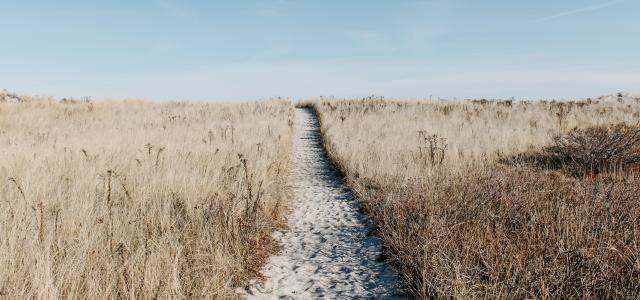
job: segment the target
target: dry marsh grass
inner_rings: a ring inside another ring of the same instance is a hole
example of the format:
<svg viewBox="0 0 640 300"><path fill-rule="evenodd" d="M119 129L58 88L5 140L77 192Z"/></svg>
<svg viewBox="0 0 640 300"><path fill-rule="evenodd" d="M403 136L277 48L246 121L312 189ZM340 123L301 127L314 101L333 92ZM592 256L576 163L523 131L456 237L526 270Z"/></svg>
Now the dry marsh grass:
<svg viewBox="0 0 640 300"><path fill-rule="evenodd" d="M411 298L502 299L559 298L586 299L637 299L640 295L640 181L637 172L639 103L582 102L564 103L541 102L533 103L482 101L448 102L413 102L369 99L363 100L314 101L306 105L313 105L320 115L325 145L331 157L345 174L351 186L359 196L384 243L386 255L400 275L403 288ZM557 165L545 165L524 157L533 153L551 156Z"/></svg>
<svg viewBox="0 0 640 300"><path fill-rule="evenodd" d="M266 257L278 247L269 235L274 228L282 226L282 215L289 197L289 149L291 144L293 109L288 101L223 105L175 103L155 104L139 101L86 103L78 102L28 101L15 104L0 104L0 225L0 298L31 299L83 298L100 299L128 298L135 299L238 298L233 289L255 275Z"/></svg>
<svg viewBox="0 0 640 300"><path fill-rule="evenodd" d="M640 102L633 104L596 102L550 103L471 101L460 102L432 101L415 102L371 99L366 100L325 101L316 105L322 118L325 137L330 148L351 149L371 149L371 151L343 150L337 158L353 173L366 178L389 178L393 177L412 178L419 176L435 165L444 165L448 169L464 169L468 164L484 163L502 157L540 148L551 143L555 135L573 128L622 123L634 124L640 120Z"/></svg>

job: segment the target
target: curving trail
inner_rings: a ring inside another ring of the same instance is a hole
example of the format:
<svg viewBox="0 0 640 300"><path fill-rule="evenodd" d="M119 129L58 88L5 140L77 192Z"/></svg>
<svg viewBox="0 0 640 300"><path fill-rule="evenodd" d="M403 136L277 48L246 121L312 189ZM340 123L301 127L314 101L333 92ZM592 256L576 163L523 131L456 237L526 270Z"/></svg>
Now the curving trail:
<svg viewBox="0 0 640 300"><path fill-rule="evenodd" d="M366 219L357 202L329 161L321 143L318 121L314 111L310 109L298 109L296 113L296 134L294 148L295 199L293 212L289 217L289 231L280 239L284 250L278 255L272 257L262 271L266 278L266 282L248 287L244 292L248 299L314 299L318 298L339 299L378 299L401 298L395 295L396 275L389 265L380 259L380 240L370 234L370 229L366 224Z"/></svg>

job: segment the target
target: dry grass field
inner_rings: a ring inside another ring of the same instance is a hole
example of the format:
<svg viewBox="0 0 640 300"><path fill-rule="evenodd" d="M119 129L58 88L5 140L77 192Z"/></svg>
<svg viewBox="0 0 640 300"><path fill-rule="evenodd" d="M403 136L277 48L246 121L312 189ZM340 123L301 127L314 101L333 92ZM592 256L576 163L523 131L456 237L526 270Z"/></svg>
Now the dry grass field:
<svg viewBox="0 0 640 300"><path fill-rule="evenodd" d="M234 289L256 275L265 258L278 247L269 236L274 229L283 225L283 213L290 196L289 155L293 129L293 109L289 102L281 100L236 105L184 103L153 104L140 101L123 101L86 103L72 100L65 103L31 99L31 101L5 101L0 107L0 298L25 299L124 299L237 298Z"/></svg>
<svg viewBox="0 0 640 300"><path fill-rule="evenodd" d="M640 102L520 102L472 101L450 102L362 99L358 100L318 100L309 102L319 113L325 146L334 162L345 174L353 190L358 194L383 241L387 257L399 273L405 290L411 298L501 299L560 298L585 299L637 299L640 295L640 181L638 170L640 159Z"/></svg>
<svg viewBox="0 0 640 300"><path fill-rule="evenodd" d="M410 298L503 299L556 298L637 299L640 292L640 101L526 102L498 101L406 101L369 98L356 100L316 100L301 105L312 105L319 114L323 142L329 155L363 205L383 242L384 255L398 272L403 289ZM68 99L59 102L48 98L26 97L4 92L0 101L0 298L79 299L143 299L240 298L239 289L258 276L268 257L280 249L271 232L285 228L285 214L292 198L291 151L294 135L294 108L285 100L238 104L164 103L129 101L94 102Z"/></svg>

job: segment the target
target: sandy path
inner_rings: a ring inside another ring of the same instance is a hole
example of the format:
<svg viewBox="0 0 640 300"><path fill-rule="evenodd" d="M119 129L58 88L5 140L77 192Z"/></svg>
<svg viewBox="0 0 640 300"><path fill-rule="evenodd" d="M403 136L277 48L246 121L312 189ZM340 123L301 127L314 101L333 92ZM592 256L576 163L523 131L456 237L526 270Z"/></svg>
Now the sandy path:
<svg viewBox="0 0 640 300"><path fill-rule="evenodd" d="M316 298L343 299L356 298L363 299L396 298L391 296L396 282L395 272L384 262L379 262L380 243L377 238L369 235L370 231L358 204L328 160L320 140L319 126L315 112L307 109L298 109L296 113L296 134L294 148L295 199L293 212L289 217L289 231L281 239L283 250L279 255L272 257L262 271L267 279L263 284L256 284L244 291L249 299L312 299Z"/></svg>

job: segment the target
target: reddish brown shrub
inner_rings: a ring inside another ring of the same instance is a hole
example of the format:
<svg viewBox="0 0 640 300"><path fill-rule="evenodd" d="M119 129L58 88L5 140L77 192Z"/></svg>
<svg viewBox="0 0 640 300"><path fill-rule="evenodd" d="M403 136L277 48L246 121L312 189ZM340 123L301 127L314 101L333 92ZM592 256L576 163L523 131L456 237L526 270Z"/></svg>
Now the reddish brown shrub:
<svg viewBox="0 0 640 300"><path fill-rule="evenodd" d="M372 190L353 182L384 242L389 259L399 272L405 289L411 297L420 299L437 298L509 298L638 299L640 291L640 178L617 179L605 176L577 178L564 176L558 173L525 168L501 167L457 176L439 174L423 181L400 186Z"/></svg>
<svg viewBox="0 0 640 300"><path fill-rule="evenodd" d="M554 169L561 169L571 175L582 176L589 174L597 174L603 172L612 172L636 168L640 163L640 126L631 126L623 124L608 126L600 126L585 128L575 128L565 134L555 136L552 145L546 147L540 152L532 152L519 155L504 161L511 163L515 162L524 163L540 167Z"/></svg>

